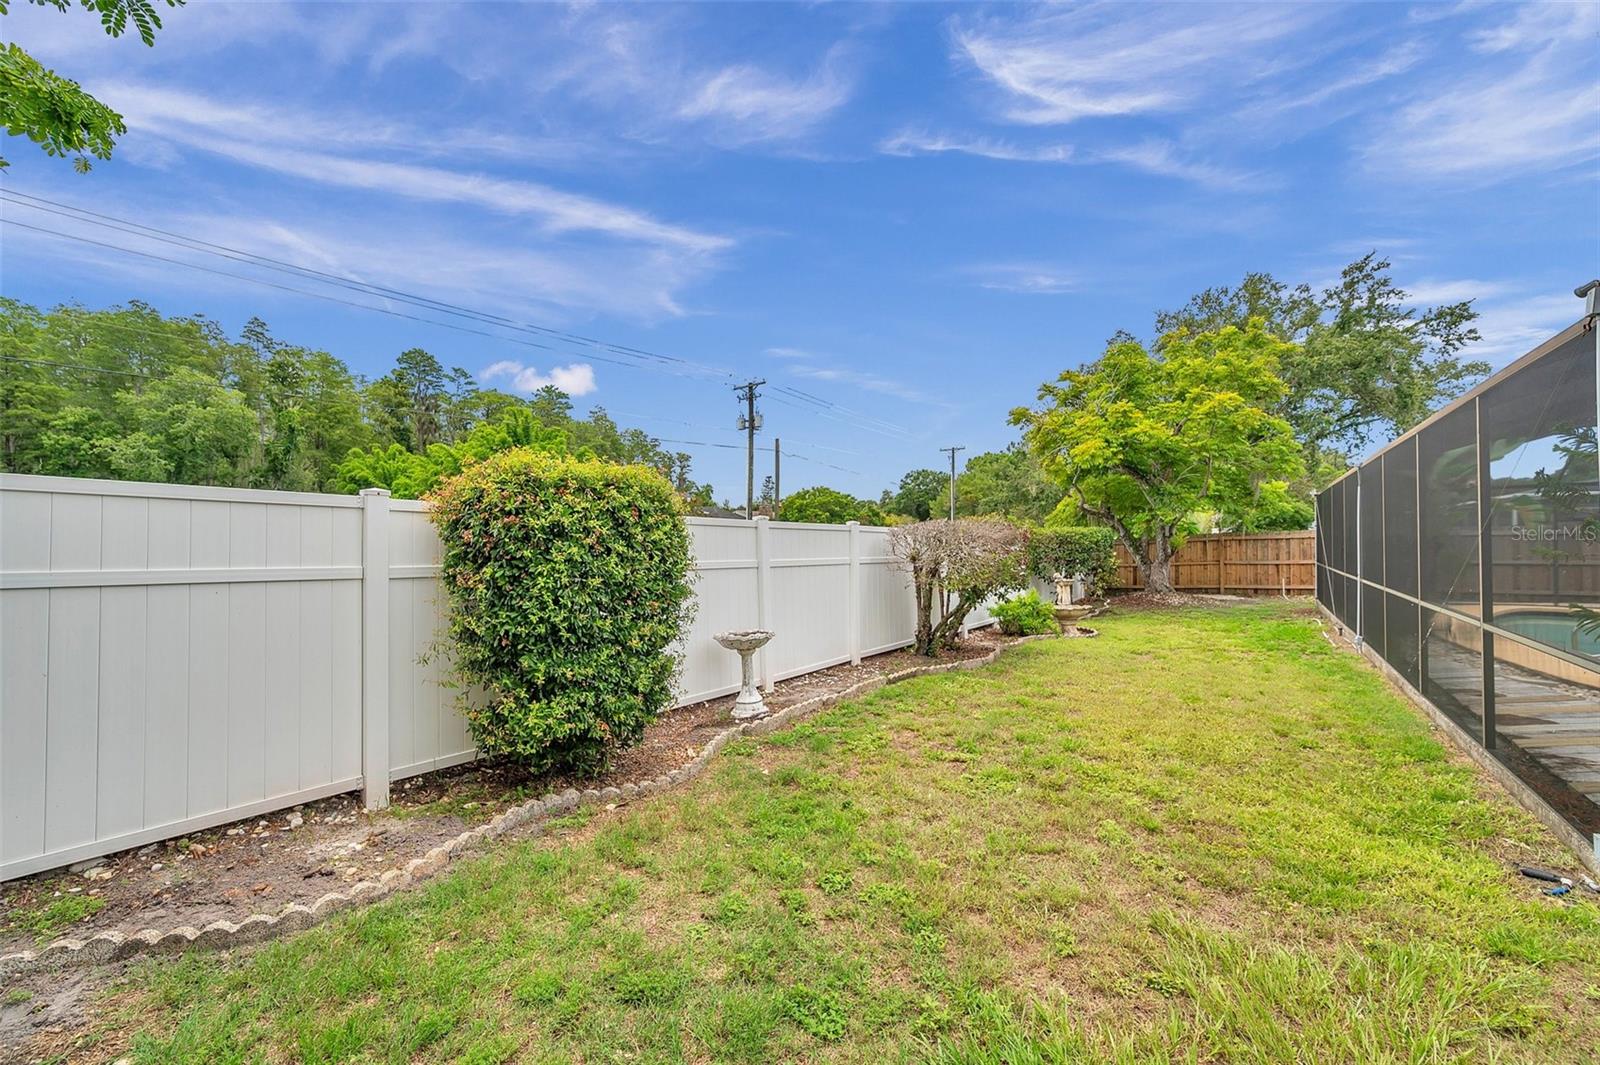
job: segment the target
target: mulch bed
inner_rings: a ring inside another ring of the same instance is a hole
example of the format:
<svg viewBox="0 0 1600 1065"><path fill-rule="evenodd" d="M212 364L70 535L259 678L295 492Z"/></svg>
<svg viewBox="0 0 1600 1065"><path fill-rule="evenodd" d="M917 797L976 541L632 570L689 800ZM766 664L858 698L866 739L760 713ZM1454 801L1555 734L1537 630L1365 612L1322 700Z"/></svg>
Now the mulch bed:
<svg viewBox="0 0 1600 1065"><path fill-rule="evenodd" d="M1231 595L1203 594L1181 592L1161 593L1140 591L1114 596L1108 600L1108 606L1112 609L1141 610L1240 605L1263 602L1261 598Z"/></svg>
<svg viewBox="0 0 1600 1065"><path fill-rule="evenodd" d="M539 777L504 761L484 760L395 783L389 810L368 814L362 807L359 794L346 794L112 855L84 871L55 870L0 885L0 954L31 949L62 934L82 938L111 929L130 934L144 928L203 927L217 920L239 921L253 913L274 913L291 903L308 904L344 884L374 877L534 796L570 787L597 788L648 779L681 767L730 722L732 695L668 711L651 726L638 745L618 754L605 774L585 779L562 774ZM931 661L903 649L779 682L766 701L773 710L913 666L977 658L1012 640L987 629L974 632L959 646ZM97 911L41 937L30 923L41 910L79 896L92 900Z"/></svg>

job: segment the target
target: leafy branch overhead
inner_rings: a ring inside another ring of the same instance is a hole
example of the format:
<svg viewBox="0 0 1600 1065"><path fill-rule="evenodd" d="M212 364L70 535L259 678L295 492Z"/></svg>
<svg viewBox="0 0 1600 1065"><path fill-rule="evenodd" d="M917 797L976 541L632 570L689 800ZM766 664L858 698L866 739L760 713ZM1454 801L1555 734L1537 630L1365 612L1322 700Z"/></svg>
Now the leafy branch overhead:
<svg viewBox="0 0 1600 1065"><path fill-rule="evenodd" d="M1267 332L1294 345L1282 352L1279 373L1287 388L1272 410L1290 423L1305 446L1309 472L1316 473L1319 464L1342 470L1349 455L1361 452L1375 436L1399 434L1488 373L1487 363L1462 358L1461 351L1479 339L1471 299L1424 309L1388 275L1392 263L1371 252L1342 269L1338 282L1316 294L1308 284L1291 287L1264 273L1247 274L1238 286L1210 288L1196 295L1182 308L1156 314L1156 331L1164 337L1184 330L1191 335L1260 320Z"/></svg>
<svg viewBox="0 0 1600 1065"><path fill-rule="evenodd" d="M10 136L26 136L52 157L74 156L74 166L81 174L92 168L88 158L110 159L116 138L127 132L122 116L84 90L77 82L48 69L13 41L0 50L0 122ZM152 47L161 25L160 6L155 0L78 0L83 8L98 15L105 34L119 38L131 24L144 44ZM71 0L29 0L38 6L54 7L63 12L71 10ZM9 13L9 0L0 0L0 16ZM162 0L168 8L180 6L185 0ZM0 155L0 169L10 163Z"/></svg>

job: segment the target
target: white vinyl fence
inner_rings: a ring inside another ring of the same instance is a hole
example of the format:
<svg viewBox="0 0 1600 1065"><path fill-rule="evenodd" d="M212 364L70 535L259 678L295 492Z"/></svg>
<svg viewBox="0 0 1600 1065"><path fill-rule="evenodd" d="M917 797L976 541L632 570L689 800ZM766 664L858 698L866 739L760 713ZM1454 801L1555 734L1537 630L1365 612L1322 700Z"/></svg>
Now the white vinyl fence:
<svg viewBox="0 0 1600 1065"><path fill-rule="evenodd" d="M471 760L475 755L440 649L445 607L437 580L440 545L422 502L393 500L383 491L341 496L0 474L0 881L359 788L372 808L386 805L390 781ZM765 684L909 644L915 623L908 577L889 555L888 530L868 527L690 518L696 565L696 617L681 643L680 705L727 694L738 688L738 659L710 638L724 629L764 627L777 634L758 659ZM981 606L968 624L989 621Z"/></svg>

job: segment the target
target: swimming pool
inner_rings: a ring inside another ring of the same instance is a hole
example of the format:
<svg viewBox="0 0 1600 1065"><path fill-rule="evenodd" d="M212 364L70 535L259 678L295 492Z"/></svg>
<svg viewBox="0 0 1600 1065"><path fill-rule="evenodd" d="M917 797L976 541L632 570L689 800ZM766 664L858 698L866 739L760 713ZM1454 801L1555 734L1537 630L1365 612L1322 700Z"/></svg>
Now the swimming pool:
<svg viewBox="0 0 1600 1065"><path fill-rule="evenodd" d="M1493 619L1498 626L1550 645L1600 659L1600 634L1578 632L1576 618L1569 614L1549 612L1512 610L1504 613L1496 612Z"/></svg>

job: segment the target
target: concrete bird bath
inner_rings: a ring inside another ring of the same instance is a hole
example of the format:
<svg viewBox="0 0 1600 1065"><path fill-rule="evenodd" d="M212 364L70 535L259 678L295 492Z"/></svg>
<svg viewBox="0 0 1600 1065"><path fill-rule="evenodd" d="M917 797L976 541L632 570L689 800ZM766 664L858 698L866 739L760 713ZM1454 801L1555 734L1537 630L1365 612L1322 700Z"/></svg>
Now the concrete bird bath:
<svg viewBox="0 0 1600 1065"><path fill-rule="evenodd" d="M756 682L753 663L753 654L770 640L774 634L765 630L736 630L715 634L714 639L724 648L737 652L741 658L741 689L732 710L733 718L741 720L758 717L765 714L767 710Z"/></svg>
<svg viewBox="0 0 1600 1065"><path fill-rule="evenodd" d="M1086 604L1073 604L1072 599L1072 580L1059 578L1056 582L1056 604L1053 610L1057 621L1065 632L1077 627L1075 623L1086 617L1093 608Z"/></svg>

